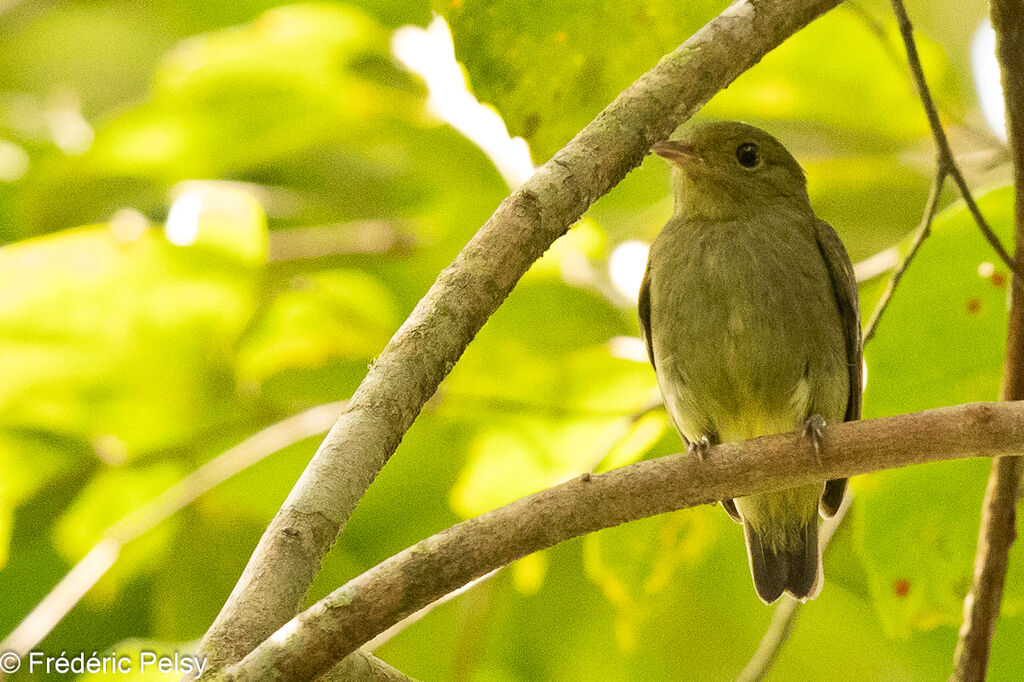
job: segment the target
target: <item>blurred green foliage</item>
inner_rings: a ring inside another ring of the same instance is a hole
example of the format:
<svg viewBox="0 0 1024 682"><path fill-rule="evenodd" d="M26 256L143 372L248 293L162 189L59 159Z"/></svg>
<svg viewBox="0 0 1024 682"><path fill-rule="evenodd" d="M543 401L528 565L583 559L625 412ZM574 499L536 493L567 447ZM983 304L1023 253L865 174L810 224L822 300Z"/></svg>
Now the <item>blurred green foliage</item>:
<svg viewBox="0 0 1024 682"><path fill-rule="evenodd" d="M434 278L508 191L487 155L430 113L425 85L391 55L395 28L427 25L433 8L451 23L455 49L475 94L530 143L535 161L544 161L630 82L725 6L722 1L538 2L459 0L330 3L74 1L51 3L0 4L0 397L0 635L7 634L110 527L229 446L299 410L350 396L375 356ZM609 276L609 254L625 239L653 239L670 212L667 172L661 160L649 158L538 263L471 345L364 499L313 587L312 600L429 533L589 469L602 470L681 449L661 410L646 411L657 391L647 362L620 352L637 332L634 306ZM719 509L701 508L609 529L527 558L428 615L379 650L383 658L419 679L733 679L752 654L772 614L753 595L740 533ZM885 2L844 4L778 49L711 102L702 115L750 120L776 132L806 165L814 207L839 230L856 261L897 244L918 222L932 169L927 130ZM806 607L772 679L931 680L947 675L974 551L987 462L957 462L871 475L855 481L856 503L828 553L823 596ZM305 438L249 468L124 549L114 567L40 645L48 652L187 650L216 615L264 528L315 449L317 438ZM867 418L997 397L1009 277L961 206L948 203L868 350ZM984 130L970 78L969 38L985 7L945 1L913 4L924 60L960 154L998 159L998 144ZM993 680L1012 677L1024 631L1021 557L1015 549L1005 611L993 651ZM1004 240L1011 236L1012 192L1004 187L985 193L980 205ZM1006 166L969 165L972 182L1005 185ZM865 318L884 287L884 273L861 287Z"/></svg>

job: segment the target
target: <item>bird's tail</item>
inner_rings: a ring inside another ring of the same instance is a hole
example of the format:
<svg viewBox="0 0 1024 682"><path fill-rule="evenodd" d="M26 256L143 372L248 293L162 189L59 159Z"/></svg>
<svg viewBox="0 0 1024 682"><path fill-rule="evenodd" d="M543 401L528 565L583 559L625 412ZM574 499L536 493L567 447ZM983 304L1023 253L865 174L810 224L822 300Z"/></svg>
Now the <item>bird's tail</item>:
<svg viewBox="0 0 1024 682"><path fill-rule="evenodd" d="M809 514L793 504L796 491L779 491L737 500L743 513L746 544L751 571L756 591L761 599L767 603L773 603L785 590L798 600L814 599L820 591L822 582L818 546L818 530L816 503ZM776 496L786 496L787 499L770 499Z"/></svg>

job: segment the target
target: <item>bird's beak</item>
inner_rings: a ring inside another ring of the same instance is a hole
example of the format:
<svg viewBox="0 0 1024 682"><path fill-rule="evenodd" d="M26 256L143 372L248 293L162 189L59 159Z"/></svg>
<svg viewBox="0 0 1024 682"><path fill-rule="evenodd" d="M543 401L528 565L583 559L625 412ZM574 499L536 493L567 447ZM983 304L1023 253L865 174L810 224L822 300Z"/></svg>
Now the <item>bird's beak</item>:
<svg viewBox="0 0 1024 682"><path fill-rule="evenodd" d="M674 140L664 140L654 144L651 148L652 151L660 156L680 164L685 165L703 161L696 149L693 145L688 143Z"/></svg>

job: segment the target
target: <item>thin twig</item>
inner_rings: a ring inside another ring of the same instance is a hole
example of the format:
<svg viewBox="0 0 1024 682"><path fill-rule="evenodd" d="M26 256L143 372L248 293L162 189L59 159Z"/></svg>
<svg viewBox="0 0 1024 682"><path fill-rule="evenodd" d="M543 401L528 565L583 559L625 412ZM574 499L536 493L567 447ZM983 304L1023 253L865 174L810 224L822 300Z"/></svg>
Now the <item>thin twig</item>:
<svg viewBox="0 0 1024 682"><path fill-rule="evenodd" d="M13 651L23 656L37 646L115 563L125 545L143 535L214 487L283 448L327 431L347 402L340 401L315 407L287 418L262 430L207 462L143 506L111 526L100 540L0 644L0 651Z"/></svg>
<svg viewBox="0 0 1024 682"><path fill-rule="evenodd" d="M873 338L883 315L887 309L891 301L893 293L925 240L929 235L938 208L939 200L947 173L944 165L940 160L935 176L931 185L921 221L912 239L909 250L891 276L886 288L874 309L863 334L863 341L865 345Z"/></svg>
<svg viewBox="0 0 1024 682"><path fill-rule="evenodd" d="M1024 287L1024 272L1008 252L982 214L962 173L955 159L925 77L913 34L913 28L902 0L890 0L906 50L908 62L936 144L940 167L944 166L946 171L953 180L980 230L1003 262L1016 276L1014 280L1018 286Z"/></svg>
<svg viewBox="0 0 1024 682"><path fill-rule="evenodd" d="M310 680L408 614L484 574L528 554L578 536L621 523L702 504L924 462L1016 453L1024 439L1024 401L974 404L834 425L827 434L830 457L818 463L811 454L811 445L798 432L712 446L706 458L668 456L639 462L602 474L584 475L455 525L400 552L342 586L281 627L240 662L224 671L224 680Z"/></svg>
<svg viewBox="0 0 1024 682"><path fill-rule="evenodd" d="M954 679L964 682L981 682L985 678L994 633L999 615L1010 551L1017 534L1017 508L1024 465L1024 457L1002 457L994 461L985 493L971 590L964 601L964 618L954 656ZM1008 141L1014 164L1015 208L1015 250L1019 258L1024 252L1024 9L1018 0L993 0L991 4L992 24L996 34L996 52L1002 76L1006 108ZM1010 293L1010 309L1008 319L1007 347L1001 396L1004 401L1024 398L1024 291L1015 286ZM1017 275L1012 279L1020 286Z"/></svg>
<svg viewBox="0 0 1024 682"><path fill-rule="evenodd" d="M754 655L738 676L737 682L757 682L763 680L774 664L782 648L789 638L793 630L803 602L793 599L785 599L779 603L774 610L771 622L762 639ZM822 524L819 537L820 553L824 554L834 534L845 517L853 500L853 491L849 489L840 507L833 516L825 520Z"/></svg>

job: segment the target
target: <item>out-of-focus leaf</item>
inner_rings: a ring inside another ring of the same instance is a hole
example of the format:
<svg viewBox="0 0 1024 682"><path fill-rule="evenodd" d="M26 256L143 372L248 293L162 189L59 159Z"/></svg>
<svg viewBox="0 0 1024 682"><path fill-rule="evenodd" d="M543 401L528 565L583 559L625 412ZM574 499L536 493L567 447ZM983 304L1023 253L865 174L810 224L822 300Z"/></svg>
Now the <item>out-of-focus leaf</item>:
<svg viewBox="0 0 1024 682"><path fill-rule="evenodd" d="M163 462L147 466L102 470L89 481L70 505L54 527L54 545L70 562L78 561L102 539L106 530L177 482L182 475L181 467L170 462ZM109 600L115 595L117 585L137 572L153 570L163 557L173 533L173 523L162 525L126 547L113 568L90 593L90 599Z"/></svg>
<svg viewBox="0 0 1024 682"><path fill-rule="evenodd" d="M239 377L245 386L258 387L271 377L287 373L294 376L282 385L289 389L287 399L292 405L311 398L334 399L344 396L345 384L327 380L333 367L342 372L351 369L360 376L365 373L367 361L380 352L399 323L392 295L375 278L356 270L334 270L294 278L291 289L280 293L272 302L239 353ZM302 379L310 376L309 372L318 372L322 396L310 396L310 387L302 387Z"/></svg>
<svg viewBox="0 0 1024 682"><path fill-rule="evenodd" d="M717 538L720 526L708 522L706 514L680 512L590 534L583 538L583 559L588 577L598 585L615 610L615 637L621 651L629 653L636 650L643 622L657 611L656 607L675 586L680 569L693 569Z"/></svg>
<svg viewBox="0 0 1024 682"><path fill-rule="evenodd" d="M989 464L986 460L937 464L876 474L858 486L858 502L864 505L857 527L859 544L868 572L871 595L888 634L906 638L913 630L929 630L941 625L956 626L962 618L963 600L970 586L978 527L978 513L984 492Z"/></svg>
<svg viewBox="0 0 1024 682"><path fill-rule="evenodd" d="M77 229L0 250L0 331L0 373L5 378L0 391L0 423L12 427L41 429L93 440L115 459L180 440L184 435L214 426L216 414L223 414L222 392L233 388L227 373L231 346L243 330L253 309L254 272L245 264L200 250L173 247L143 225L140 230L115 224Z"/></svg>
<svg viewBox="0 0 1024 682"><path fill-rule="evenodd" d="M539 160L547 159L627 86L726 6L721 2L669 3L656 0L630 4L561 2L525 7L520 2L437 2L434 7L451 23L458 58L465 64L479 99L496 105L514 133L526 137ZM911 140L925 133L927 125L898 53L893 51L895 32L891 20L885 26L885 44L857 12L839 7L788 40L711 101L705 110L710 116L758 121L804 121L828 128L830 137L841 137L843 144L868 145L883 150L882 138ZM918 38L924 66L941 95L945 65L939 49L925 38Z"/></svg>
<svg viewBox="0 0 1024 682"><path fill-rule="evenodd" d="M800 121L811 122L828 130L822 142L884 151L895 140L911 140L927 135L928 126L921 104L907 75L895 21L887 17L881 27L881 37L858 10L840 7L823 16L764 57L762 61L713 98L704 111L712 116L747 120L754 123ZM918 49L931 86L940 98L947 91L948 66L939 48L925 36L917 36Z"/></svg>
<svg viewBox="0 0 1024 682"><path fill-rule="evenodd" d="M387 35L368 15L345 5L311 4L273 9L254 22L187 41L171 52L156 77L150 104L111 123L100 132L87 160L108 173L146 175L171 173L176 177L208 177L252 167L305 148L328 135L351 139L359 135L366 117L396 113L404 107L412 117L419 112L415 95L406 88L397 88L360 77L349 70L362 61L380 57L387 48Z"/></svg>
<svg viewBox="0 0 1024 682"><path fill-rule="evenodd" d="M958 403L997 399L1005 339L1008 274L960 202L938 215L930 235L897 289L875 338L865 350L869 376L865 393L865 417L909 412ZM889 632L907 637L912 630L959 623L962 616L962 601L970 585L976 540L978 511L985 486L988 461L937 464L879 473L858 480L858 537L875 605ZM1004 242L1012 233L1013 189L1000 187L978 198L981 209ZM1015 602L1021 593L1010 584L1007 593Z"/></svg>
<svg viewBox="0 0 1024 682"><path fill-rule="evenodd" d="M194 641L199 639L219 612L235 584L264 528L264 522L246 518L236 509L218 508L216 512L201 505L199 509L184 510L167 545L167 559L152 571L154 577L149 605L152 636L167 641Z"/></svg>
<svg viewBox="0 0 1024 682"><path fill-rule="evenodd" d="M407 145L400 140L430 124L424 116L422 88L390 58L389 34L364 12L352 6L335 3L313 3L274 8L250 23L190 38L169 53L156 74L149 100L98 124L93 143L80 158L51 156L34 165L15 204L14 218L31 224L34 232L53 230L53 226L106 218L118 206L129 205L148 213L159 211L165 189L179 180L210 177L241 179L299 190L286 212L315 213L320 203L332 206L332 217L381 217L432 194L419 171L408 169ZM390 197L387 210L381 203L384 196Z"/></svg>
<svg viewBox="0 0 1024 682"><path fill-rule="evenodd" d="M889 415L972 401L997 399L1005 341L1008 273L960 201L935 219L931 234L900 284L875 338L864 351L870 375L865 391L865 417ZM1011 243L1013 194L1011 188L1000 188L978 198L982 212L1005 243Z"/></svg>
<svg viewBox="0 0 1024 682"><path fill-rule="evenodd" d="M547 159L628 85L724 7L726 3L710 0L682 3L647 0L632 3L588 2L499 2L434 0L434 8L451 24L457 58L465 65L478 98L499 108L512 133L527 138L538 161Z"/></svg>
<svg viewBox="0 0 1024 682"><path fill-rule="evenodd" d="M27 434L0 430L0 518L0 571L7 562L9 545L15 508L58 476L72 467L73 457L69 457L59 441L36 434Z"/></svg>
<svg viewBox="0 0 1024 682"><path fill-rule="evenodd" d="M447 387L448 401L476 406L477 413L491 405L489 426L475 439L467 466L451 494L452 503L459 515L472 516L594 468L606 461L610 454L632 459L640 456L650 444L649 438L638 441L627 455L616 449L630 429L631 414L644 406L651 396L651 377L639 363L612 358L602 346L579 351L552 363L552 357L519 355L518 367L510 360L504 365L492 346L491 358L498 361L490 367L505 367L500 376L479 376L475 391L470 390L468 369Z"/></svg>
<svg viewBox="0 0 1024 682"><path fill-rule="evenodd" d="M669 431L669 421L666 413L662 411L657 411L646 414L634 421L630 419L622 435L608 453L597 470L602 472L630 464L639 460Z"/></svg>
<svg viewBox="0 0 1024 682"><path fill-rule="evenodd" d="M511 566L513 584L518 592L524 595L536 594L542 588L548 565L548 556L546 552L536 552L514 562Z"/></svg>
<svg viewBox="0 0 1024 682"><path fill-rule="evenodd" d="M169 445L216 424L230 408L222 398L235 387L229 374L232 346L245 327L254 307L255 273L248 264L220 252L174 246L135 219L68 231L51 237L20 243L0 250L0 373L5 377L0 392L0 424L75 436L95 443L102 456L117 460L147 449ZM239 236L265 241L261 216L254 216L255 225L240 226Z"/></svg>
<svg viewBox="0 0 1024 682"><path fill-rule="evenodd" d="M227 183L208 181L189 181L181 186L169 212L165 233L171 243L211 252L218 252L245 265L255 268L262 267L267 260L268 238L263 208L251 192Z"/></svg>

